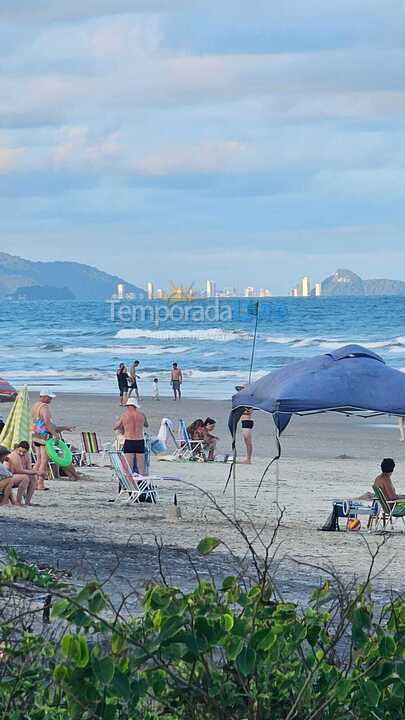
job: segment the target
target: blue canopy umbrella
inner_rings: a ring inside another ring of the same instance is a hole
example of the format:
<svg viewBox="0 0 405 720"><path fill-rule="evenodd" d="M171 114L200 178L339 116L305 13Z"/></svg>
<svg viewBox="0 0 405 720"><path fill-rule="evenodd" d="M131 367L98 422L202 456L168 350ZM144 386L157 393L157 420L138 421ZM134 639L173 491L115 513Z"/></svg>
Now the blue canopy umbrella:
<svg viewBox="0 0 405 720"><path fill-rule="evenodd" d="M380 356L359 345L349 345L332 352L288 365L247 386L233 396L229 427L235 441L236 428L245 407L262 410L273 415L278 435L285 430L293 415L321 413L332 411L348 414L365 412L377 415L387 413L405 417L405 374L388 366ZM272 462L280 457L280 445L278 455Z"/></svg>

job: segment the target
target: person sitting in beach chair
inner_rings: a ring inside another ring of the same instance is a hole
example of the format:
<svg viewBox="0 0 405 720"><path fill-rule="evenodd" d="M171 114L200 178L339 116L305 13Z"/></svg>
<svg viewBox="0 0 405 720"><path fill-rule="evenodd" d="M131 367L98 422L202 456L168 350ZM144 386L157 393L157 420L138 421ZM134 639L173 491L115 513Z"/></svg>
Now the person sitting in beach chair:
<svg viewBox="0 0 405 720"><path fill-rule="evenodd" d="M195 439L201 442L204 450L208 452L208 461L213 461L215 458L215 454L217 442L220 439L211 433L215 430L216 422L213 418L207 417L203 424L195 430Z"/></svg>
<svg viewBox="0 0 405 720"><path fill-rule="evenodd" d="M395 461L390 458L385 458L381 464L381 473L375 480L373 486L376 496L380 502L383 513L383 523L385 526L385 516L388 516L390 522L392 525L392 519L396 517L402 518L405 525L405 495L397 494L396 490L392 482L392 475L395 469Z"/></svg>

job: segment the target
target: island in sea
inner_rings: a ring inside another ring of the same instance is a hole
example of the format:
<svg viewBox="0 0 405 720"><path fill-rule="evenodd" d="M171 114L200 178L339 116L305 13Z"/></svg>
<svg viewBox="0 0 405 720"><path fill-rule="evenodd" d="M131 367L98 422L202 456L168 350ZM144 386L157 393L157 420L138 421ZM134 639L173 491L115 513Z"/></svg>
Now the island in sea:
<svg viewBox="0 0 405 720"><path fill-rule="evenodd" d="M5 253L0 253L0 298L19 300L70 300L74 299L83 301L94 300L104 300L112 295L115 291L117 284L124 283L127 291L133 294L136 299L144 299L146 295L145 290L130 283L120 277L101 271L94 267L76 262L65 262L61 261L47 262L35 262Z"/></svg>

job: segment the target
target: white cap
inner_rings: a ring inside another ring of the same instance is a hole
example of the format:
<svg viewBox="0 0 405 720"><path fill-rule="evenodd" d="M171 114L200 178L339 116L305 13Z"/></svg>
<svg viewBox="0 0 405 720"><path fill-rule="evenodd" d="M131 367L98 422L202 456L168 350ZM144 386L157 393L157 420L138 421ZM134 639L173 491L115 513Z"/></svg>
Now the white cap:
<svg viewBox="0 0 405 720"><path fill-rule="evenodd" d="M52 399L56 397L56 396L50 389L46 388L42 388L40 391L40 397L48 397Z"/></svg>
<svg viewBox="0 0 405 720"><path fill-rule="evenodd" d="M129 398L126 403L126 406L131 406L135 407L139 409L140 408L140 404L133 398Z"/></svg>

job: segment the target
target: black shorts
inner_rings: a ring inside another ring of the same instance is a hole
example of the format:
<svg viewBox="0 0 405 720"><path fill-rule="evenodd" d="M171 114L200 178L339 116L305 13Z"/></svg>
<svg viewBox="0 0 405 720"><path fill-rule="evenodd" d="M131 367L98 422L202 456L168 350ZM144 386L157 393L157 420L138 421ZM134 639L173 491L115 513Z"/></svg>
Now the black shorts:
<svg viewBox="0 0 405 720"><path fill-rule="evenodd" d="M145 444L144 440L125 440L123 448L123 453L128 454L145 454Z"/></svg>
<svg viewBox="0 0 405 720"><path fill-rule="evenodd" d="M242 428L245 429L253 429L254 425L254 421L252 420L246 420L242 421Z"/></svg>
<svg viewBox="0 0 405 720"><path fill-rule="evenodd" d="M119 386L120 396L123 396L124 393L128 393L128 384L120 384Z"/></svg>

